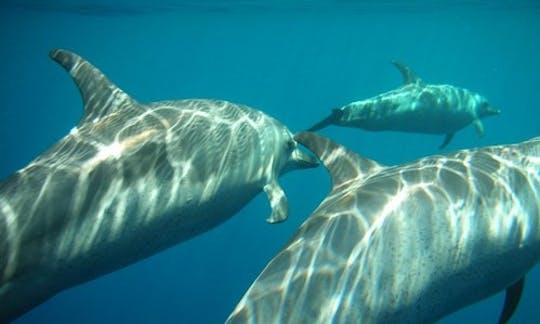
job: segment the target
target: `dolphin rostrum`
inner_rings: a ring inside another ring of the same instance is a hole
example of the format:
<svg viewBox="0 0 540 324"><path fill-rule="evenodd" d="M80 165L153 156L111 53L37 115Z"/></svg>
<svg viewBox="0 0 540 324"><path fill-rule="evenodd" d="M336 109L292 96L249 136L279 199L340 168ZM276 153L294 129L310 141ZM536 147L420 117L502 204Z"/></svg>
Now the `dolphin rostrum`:
<svg viewBox="0 0 540 324"><path fill-rule="evenodd" d="M334 109L330 116L313 126L308 130L315 131L332 124L336 125L361 128L372 131L382 131L387 130L436 134L446 134L445 139L439 148L444 148L451 140L456 132L472 123L475 127L479 137L483 136L484 128L480 119L489 116L499 114L499 110L492 107L484 97L468 90L450 85L433 85L424 83L412 70L403 64L393 61L393 63L403 75L403 86L397 89L386 92L371 98L350 103L338 109Z"/></svg>
<svg viewBox="0 0 540 324"><path fill-rule="evenodd" d="M24 168L0 183L0 322L12 320L64 289L123 267L212 228L228 219L263 189L270 201L272 213L268 219L271 223L284 221L288 213L286 196L277 181L279 175L289 170L317 166L316 159L300 150L288 128L258 110L224 101L210 100L190 100L166 101L143 104L137 102L112 83L97 69L79 56L64 50L52 50L50 56L70 73L80 91L84 104L84 113L79 123L70 133Z"/></svg>
<svg viewBox="0 0 540 324"><path fill-rule="evenodd" d="M526 274L540 259L540 137L518 144L466 150L444 155L428 157L401 166L387 167L362 157L331 141L313 133L305 132L297 135L296 140L314 152L329 171L333 185L330 193L304 223L286 246L267 266L251 286L229 318L227 323L432 323L463 307L506 289L506 299L500 322L507 322L517 306Z"/></svg>

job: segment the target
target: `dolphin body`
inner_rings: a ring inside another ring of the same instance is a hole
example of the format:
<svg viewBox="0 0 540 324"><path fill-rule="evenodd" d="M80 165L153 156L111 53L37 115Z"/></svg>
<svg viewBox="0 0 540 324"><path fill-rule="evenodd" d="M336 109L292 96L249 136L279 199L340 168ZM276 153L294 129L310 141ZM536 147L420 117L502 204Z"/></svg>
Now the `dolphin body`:
<svg viewBox="0 0 540 324"><path fill-rule="evenodd" d="M286 196L277 181L279 175L289 170L317 166L317 159L300 151L288 129L276 120L254 109L224 101L204 100L165 101L146 104L138 103L107 79L100 71L77 55L64 50L53 50L50 56L70 73L81 93L84 103L84 114L78 125L70 133L24 168L0 183L0 322L10 321L64 289L126 266L210 229L227 220L263 189L268 195L273 212L267 220L272 223L284 221L288 213Z"/></svg>
<svg viewBox="0 0 540 324"><path fill-rule="evenodd" d="M488 116L499 114L499 110L492 107L485 98L478 94L465 89L449 85L432 85L424 83L410 68L394 60L393 63L403 75L404 86L365 100L353 102L333 111L330 116L311 127L310 131L318 130L332 124L336 125L361 128L372 131L382 131L387 130L436 134L446 134L445 139L439 148L444 148L451 140L456 132L472 123L475 127L479 137L483 137L484 129L481 119Z"/></svg>
<svg viewBox="0 0 540 324"><path fill-rule="evenodd" d="M506 323L517 306L523 286L525 275L540 259L540 137L518 144L466 150L440 156L427 157L411 163L393 167L386 167L349 151L345 148L313 133L305 132L294 137L318 156L330 174L333 186L328 195L279 254L273 258L249 289L228 319L228 323L432 323L463 307L506 289L506 300L499 322Z"/></svg>

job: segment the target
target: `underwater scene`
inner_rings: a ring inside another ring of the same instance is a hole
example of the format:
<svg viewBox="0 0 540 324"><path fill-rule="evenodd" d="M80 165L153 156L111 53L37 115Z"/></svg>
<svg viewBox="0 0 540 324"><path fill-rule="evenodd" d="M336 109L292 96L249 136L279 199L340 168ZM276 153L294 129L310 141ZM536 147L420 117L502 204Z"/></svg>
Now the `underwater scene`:
<svg viewBox="0 0 540 324"><path fill-rule="evenodd" d="M57 1L7 1L0 3L0 210L0 323L430 323L539 323L540 251L540 120L538 101L540 78L540 3L536 1L345 1L253 1L107 1L65 0Z"/></svg>

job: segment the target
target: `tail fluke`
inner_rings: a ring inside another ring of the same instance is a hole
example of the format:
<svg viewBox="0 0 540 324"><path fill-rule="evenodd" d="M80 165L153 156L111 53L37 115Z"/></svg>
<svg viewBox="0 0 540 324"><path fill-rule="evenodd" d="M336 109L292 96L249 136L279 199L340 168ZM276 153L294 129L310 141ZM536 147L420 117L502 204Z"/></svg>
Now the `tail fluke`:
<svg viewBox="0 0 540 324"><path fill-rule="evenodd" d="M328 126L328 125L335 124L340 119L343 114L343 110L339 109L333 109L332 114L321 121L317 123L308 129L308 131L316 131Z"/></svg>

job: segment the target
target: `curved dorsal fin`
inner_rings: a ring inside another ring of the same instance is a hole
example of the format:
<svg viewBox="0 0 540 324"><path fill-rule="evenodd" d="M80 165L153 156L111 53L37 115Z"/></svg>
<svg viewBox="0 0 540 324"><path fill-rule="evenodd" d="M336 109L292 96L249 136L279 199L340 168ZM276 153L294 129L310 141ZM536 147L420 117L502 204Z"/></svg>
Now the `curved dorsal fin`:
<svg viewBox="0 0 540 324"><path fill-rule="evenodd" d="M372 160L362 157L340 145L326 138L311 132L301 132L295 135L295 140L313 152L321 161L330 174L334 188L351 179L361 179L379 171L385 167Z"/></svg>
<svg viewBox="0 0 540 324"><path fill-rule="evenodd" d="M405 85L413 83L422 83L422 80L407 66L406 65L394 60L392 63L401 73L403 77L403 84Z"/></svg>
<svg viewBox="0 0 540 324"><path fill-rule="evenodd" d="M50 57L61 65L65 70L69 72L80 91L84 105L84 111L81 123L90 120L98 119L108 114L113 111L127 106L138 105L137 102L115 85L99 70L90 63L74 53L61 49L55 49L50 52Z"/></svg>

